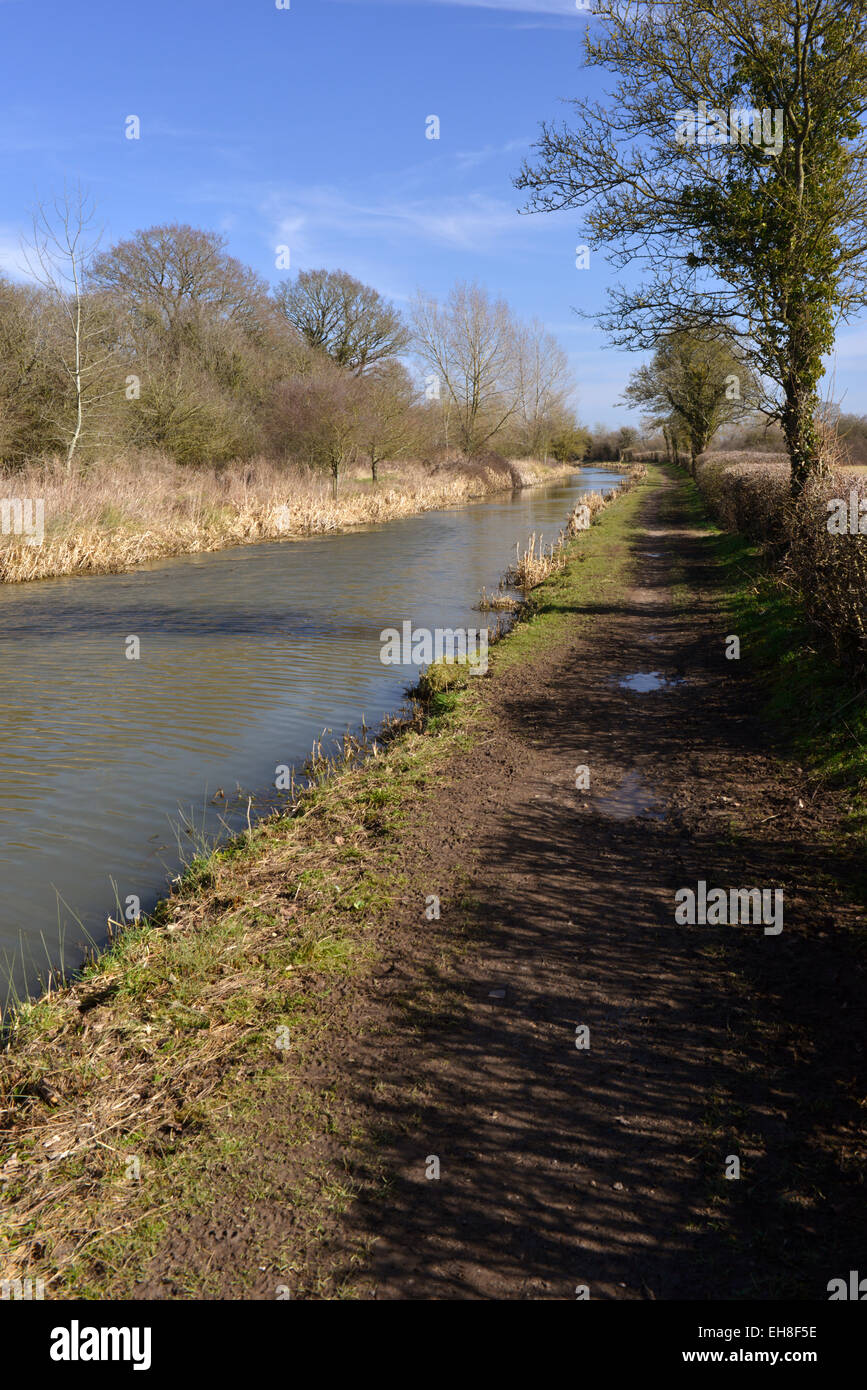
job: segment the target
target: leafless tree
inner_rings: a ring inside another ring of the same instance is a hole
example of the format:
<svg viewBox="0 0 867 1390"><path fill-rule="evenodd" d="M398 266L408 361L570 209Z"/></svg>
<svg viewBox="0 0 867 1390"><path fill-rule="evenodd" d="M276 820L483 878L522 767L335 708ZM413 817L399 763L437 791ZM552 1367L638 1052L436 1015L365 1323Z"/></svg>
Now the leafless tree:
<svg viewBox="0 0 867 1390"><path fill-rule="evenodd" d="M269 410L271 438L283 440L285 449L309 464L330 473L334 497L338 495L341 477L358 456L360 424L364 407L364 380L330 363L326 357L311 371L286 381L275 393Z"/></svg>
<svg viewBox="0 0 867 1390"><path fill-rule="evenodd" d="M359 449L370 465L372 481L376 482L378 465L387 459L397 458L405 454L415 441L419 432L413 409L415 394L409 373L399 362L393 361L382 364L364 378L364 387L359 416L357 438Z"/></svg>
<svg viewBox="0 0 867 1390"><path fill-rule="evenodd" d="M415 349L431 372L439 379L446 403L453 408L460 446L469 457L480 452L516 413L520 404L518 329L505 301L492 299L480 285L460 283L453 288L444 306L419 294L414 303L412 318Z"/></svg>
<svg viewBox="0 0 867 1390"><path fill-rule="evenodd" d="M568 358L560 345L537 319L519 326L516 333L516 361L519 398L518 409L521 442L531 456L546 458L552 437L560 426L567 407L570 379Z"/></svg>
<svg viewBox="0 0 867 1390"><path fill-rule="evenodd" d="M203 321L230 323L256 332L266 311L268 286L255 272L225 252L225 240L219 234L184 224L165 224L138 231L95 259L90 278L91 284L115 294L141 324L153 324L169 332Z"/></svg>
<svg viewBox="0 0 867 1390"><path fill-rule="evenodd" d="M395 357L408 345L409 335L398 313L379 292L342 271L313 269L300 272L295 281L285 281L277 289L275 299L278 309L301 334L310 347L324 352L338 365L358 374L389 358Z"/></svg>
<svg viewBox="0 0 867 1390"><path fill-rule="evenodd" d="M27 268L48 297L54 321L51 343L72 393L73 419L67 434L66 467L70 470L83 433L86 411L99 400L115 358L115 345L107 328L106 304L86 292L87 275L102 234L94 225L95 207L92 199L78 184L74 190L67 188L49 204L38 203L33 214L32 240L23 247Z"/></svg>

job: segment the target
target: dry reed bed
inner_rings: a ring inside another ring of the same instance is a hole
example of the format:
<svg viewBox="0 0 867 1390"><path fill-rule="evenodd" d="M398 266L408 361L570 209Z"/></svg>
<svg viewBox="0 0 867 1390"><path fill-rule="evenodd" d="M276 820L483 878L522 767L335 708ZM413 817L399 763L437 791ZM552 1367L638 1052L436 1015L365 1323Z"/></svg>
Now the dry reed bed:
<svg viewBox="0 0 867 1390"><path fill-rule="evenodd" d="M167 556L213 550L261 540L299 537L339 531L360 525L375 524L437 508L459 506L502 489L548 482L570 470L529 460L440 465L405 464L381 469L382 480L375 487L347 477L337 498L332 497L330 480L303 467L279 468L266 460L223 470L192 470L157 456L118 463L68 475L56 462L0 477L0 498L45 499L45 537L35 546L19 535L0 536L0 582L15 583L62 575L126 571Z"/></svg>

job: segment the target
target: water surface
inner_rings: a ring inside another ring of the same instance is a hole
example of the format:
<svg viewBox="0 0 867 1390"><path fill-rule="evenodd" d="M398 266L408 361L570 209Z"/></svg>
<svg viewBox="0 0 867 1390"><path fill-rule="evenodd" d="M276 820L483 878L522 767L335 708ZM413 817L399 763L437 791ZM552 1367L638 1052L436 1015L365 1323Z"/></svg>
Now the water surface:
<svg viewBox="0 0 867 1390"><path fill-rule="evenodd" d="M422 515L340 535L254 545L160 561L130 574L56 579L0 589L0 967L14 963L17 986L35 986L49 964L77 965L87 940L104 941L107 917L132 894L146 912L161 895L197 837L240 827L246 820L246 793L272 789L278 764L301 765L322 730L373 725L400 706L417 670L380 663L380 631L409 620L417 627L481 627L488 619L473 608L483 586L490 591L531 530L553 541L582 490L608 490L618 475L585 468L570 483L508 494L496 500ZM139 638L140 659L127 660L127 638Z"/></svg>

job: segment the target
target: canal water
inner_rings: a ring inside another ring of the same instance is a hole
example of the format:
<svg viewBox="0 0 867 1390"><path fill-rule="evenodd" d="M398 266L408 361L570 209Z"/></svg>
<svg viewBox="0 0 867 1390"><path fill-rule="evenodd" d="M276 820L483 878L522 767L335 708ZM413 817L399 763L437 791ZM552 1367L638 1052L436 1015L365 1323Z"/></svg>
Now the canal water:
<svg viewBox="0 0 867 1390"><path fill-rule="evenodd" d="M147 912L202 836L211 840L246 823L247 794L273 790L277 765L301 766L322 731L374 726L400 705L418 670L381 663L381 630L410 621L415 628L477 628L495 617L473 611L482 587L493 590L515 551L533 530L553 542L582 491L608 489L619 479L611 471L586 468L562 485L527 489L466 507L433 512L339 535L261 544L161 561L130 574L57 579L0 589L0 1010L10 977L19 992L36 990L51 966L77 966L88 944L103 944L108 918L133 895ZM139 659L127 659L130 636L139 638Z"/></svg>

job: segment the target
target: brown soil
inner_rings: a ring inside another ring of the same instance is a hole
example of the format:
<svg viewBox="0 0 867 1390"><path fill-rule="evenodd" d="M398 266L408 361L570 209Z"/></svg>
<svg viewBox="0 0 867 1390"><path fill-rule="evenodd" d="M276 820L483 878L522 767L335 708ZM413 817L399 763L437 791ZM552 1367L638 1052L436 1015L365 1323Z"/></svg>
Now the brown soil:
<svg viewBox="0 0 867 1390"><path fill-rule="evenodd" d="M251 1200L181 1220L135 1293L155 1298L182 1297L191 1275L210 1278L221 1297L273 1298L281 1282L301 1297L572 1299L583 1284L594 1299L827 1299L826 1282L864 1265L863 1154L857 1081L864 1051L862 913L843 888L850 876L834 801L773 750L744 662L725 660L726 622L707 536L688 527L672 487L650 494L633 537L636 583L543 660L516 664L486 684L481 733L424 791L401 852L410 892L379 937L380 963L331 990L327 1030L304 1075L328 1098L330 1124L305 1133L291 1090L245 1116L243 1152L231 1161L250 1176ZM776 937L755 926L677 926L673 894L702 880L710 886L784 888L786 925ZM341 1173L348 1193L312 1225L295 1210L298 1183ZM635 672L658 672L675 683L641 694L618 685ZM426 923L419 893L441 895L442 919ZM684 609L673 598L672 582L686 582L693 597ZM575 789L579 764L590 766L590 792ZM590 1025L590 1050L575 1048L576 1027ZM740 1180L724 1178L728 1155L740 1157ZM253 1179L265 1173L271 1196L256 1197ZM439 1179L425 1176L430 1156L439 1158Z"/></svg>

